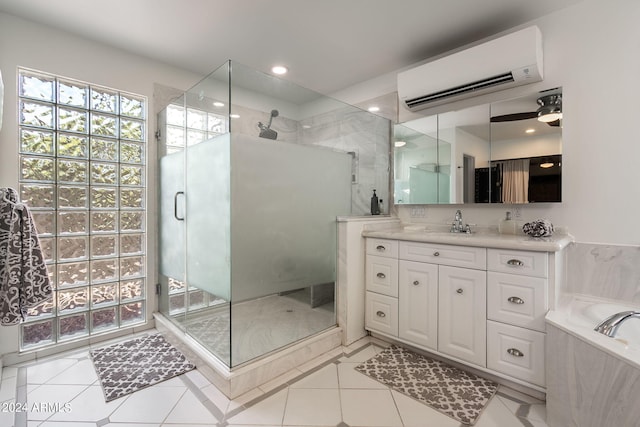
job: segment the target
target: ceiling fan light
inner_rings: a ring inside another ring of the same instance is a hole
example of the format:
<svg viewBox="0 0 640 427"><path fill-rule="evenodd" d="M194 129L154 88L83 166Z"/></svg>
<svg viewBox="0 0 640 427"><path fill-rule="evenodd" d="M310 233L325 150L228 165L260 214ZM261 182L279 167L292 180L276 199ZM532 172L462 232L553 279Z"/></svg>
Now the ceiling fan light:
<svg viewBox="0 0 640 427"><path fill-rule="evenodd" d="M556 109L548 112L540 112L539 111L537 120L546 123L553 122L557 120L562 119L562 112Z"/></svg>
<svg viewBox="0 0 640 427"><path fill-rule="evenodd" d="M557 120L562 119L562 94L557 94L555 95L549 95L541 97L537 101L540 106L537 111L537 120L542 122L547 123L553 122Z"/></svg>

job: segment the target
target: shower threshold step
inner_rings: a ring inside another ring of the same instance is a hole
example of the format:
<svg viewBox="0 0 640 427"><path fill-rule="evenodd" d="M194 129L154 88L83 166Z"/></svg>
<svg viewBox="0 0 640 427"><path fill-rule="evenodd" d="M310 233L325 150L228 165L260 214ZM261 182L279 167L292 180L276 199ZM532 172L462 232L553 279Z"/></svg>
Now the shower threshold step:
<svg viewBox="0 0 640 427"><path fill-rule="evenodd" d="M309 362L309 361L341 346L342 336L342 329L337 326L306 338L291 345L275 351L259 359L245 363L237 367L229 368L195 340L187 335L161 313L154 313L156 327L165 337L168 341L181 350L186 357L197 366L198 371L202 374L230 399L235 398Z"/></svg>

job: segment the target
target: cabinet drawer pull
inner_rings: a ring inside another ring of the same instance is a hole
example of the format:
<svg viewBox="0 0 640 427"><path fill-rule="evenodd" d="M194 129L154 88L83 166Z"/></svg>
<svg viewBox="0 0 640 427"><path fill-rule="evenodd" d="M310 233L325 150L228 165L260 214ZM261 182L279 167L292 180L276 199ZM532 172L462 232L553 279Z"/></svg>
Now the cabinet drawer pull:
<svg viewBox="0 0 640 427"><path fill-rule="evenodd" d="M524 300L518 297L512 296L507 299L507 301L511 303L520 305L525 303Z"/></svg>
<svg viewBox="0 0 640 427"><path fill-rule="evenodd" d="M376 276L381 279L383 279L387 276L383 273L379 272Z"/></svg>
<svg viewBox="0 0 640 427"><path fill-rule="evenodd" d="M413 285L417 286L421 283L417 280L415 280L413 283Z"/></svg>
<svg viewBox="0 0 640 427"><path fill-rule="evenodd" d="M440 253L437 251L433 253L433 256L437 257L440 256Z"/></svg>
<svg viewBox="0 0 640 427"><path fill-rule="evenodd" d="M507 353L512 356L517 357L524 357L524 353L523 353L519 350L515 348L509 348L508 350L507 348Z"/></svg>
<svg viewBox="0 0 640 427"><path fill-rule="evenodd" d="M507 261L507 264L511 266L518 266L516 267L524 266L524 262L520 261L522 260L515 259L511 259Z"/></svg>
<svg viewBox="0 0 640 427"><path fill-rule="evenodd" d="M455 291L459 294L463 294L463 289L461 288L459 288Z"/></svg>
<svg viewBox="0 0 640 427"><path fill-rule="evenodd" d="M381 251L379 252L384 252L386 249L386 247L382 245L378 245L376 248L376 250Z"/></svg>
<svg viewBox="0 0 640 427"><path fill-rule="evenodd" d="M377 311L376 314L377 316L382 318L386 317L386 314L382 311Z"/></svg>

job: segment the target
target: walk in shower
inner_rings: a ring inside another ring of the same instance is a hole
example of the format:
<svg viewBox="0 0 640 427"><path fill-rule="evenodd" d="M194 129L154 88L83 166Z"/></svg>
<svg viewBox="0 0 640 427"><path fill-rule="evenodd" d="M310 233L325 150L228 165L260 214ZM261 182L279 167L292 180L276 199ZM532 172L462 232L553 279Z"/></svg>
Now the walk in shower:
<svg viewBox="0 0 640 427"><path fill-rule="evenodd" d="M371 190L375 188L381 197L386 198L388 185L390 121L275 77L252 70L235 62L228 62L169 104L158 116L159 130L159 303L161 315L230 368L234 368L336 326L337 215L362 215L368 212Z"/></svg>

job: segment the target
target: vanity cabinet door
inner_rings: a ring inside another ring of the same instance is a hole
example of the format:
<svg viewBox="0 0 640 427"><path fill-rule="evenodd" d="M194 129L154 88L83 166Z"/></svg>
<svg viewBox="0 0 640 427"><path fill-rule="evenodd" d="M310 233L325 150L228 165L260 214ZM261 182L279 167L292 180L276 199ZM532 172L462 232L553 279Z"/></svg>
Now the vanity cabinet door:
<svg viewBox="0 0 640 427"><path fill-rule="evenodd" d="M398 285L399 297L399 337L408 341L437 351L438 293L438 266L434 264L423 263L401 260L399 264L399 281Z"/></svg>
<svg viewBox="0 0 640 427"><path fill-rule="evenodd" d="M443 266L439 266L439 310L438 333L438 351L481 366L486 366L486 271Z"/></svg>

